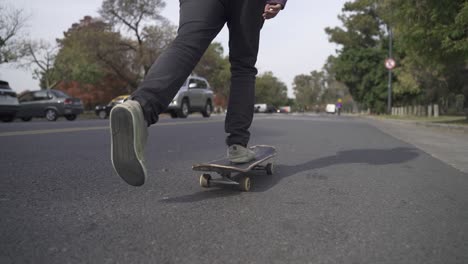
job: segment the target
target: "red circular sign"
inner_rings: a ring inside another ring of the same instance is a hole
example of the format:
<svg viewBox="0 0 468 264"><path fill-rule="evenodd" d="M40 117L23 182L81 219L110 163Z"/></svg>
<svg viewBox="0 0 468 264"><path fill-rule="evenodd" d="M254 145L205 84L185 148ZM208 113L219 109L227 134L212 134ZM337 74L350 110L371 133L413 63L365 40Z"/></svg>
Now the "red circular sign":
<svg viewBox="0 0 468 264"><path fill-rule="evenodd" d="M385 61L385 66L388 70L392 70L396 67L396 63L394 59L390 58Z"/></svg>

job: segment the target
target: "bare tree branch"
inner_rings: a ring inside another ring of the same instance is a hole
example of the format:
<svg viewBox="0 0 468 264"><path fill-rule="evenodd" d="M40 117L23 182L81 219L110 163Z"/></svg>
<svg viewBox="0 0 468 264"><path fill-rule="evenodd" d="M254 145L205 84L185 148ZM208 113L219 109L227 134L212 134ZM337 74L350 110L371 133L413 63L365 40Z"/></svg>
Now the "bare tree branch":
<svg viewBox="0 0 468 264"><path fill-rule="evenodd" d="M55 60L57 53L57 47L53 46L50 44L42 40L37 41L29 41L22 44L23 48L24 58L18 63L17 67L19 68L32 69L34 79L43 80L47 87L45 88L51 88L52 84L54 84L53 80L55 72L54 65Z"/></svg>
<svg viewBox="0 0 468 264"><path fill-rule="evenodd" d="M138 44L137 48L135 50L137 56L135 61L138 66L139 64L139 71L144 73L146 75L152 63L145 59L145 55L148 53L145 49L145 21L160 21L164 22L164 18L160 14L161 10L166 6L164 0L105 0L102 5L101 10L99 11L105 20L112 24L121 24L127 28L127 30L132 32Z"/></svg>
<svg viewBox="0 0 468 264"><path fill-rule="evenodd" d="M23 10L14 8L10 6L4 5L0 2L0 63L11 62L15 61L21 57L20 48L20 40L22 36L21 34L25 26L28 19Z"/></svg>

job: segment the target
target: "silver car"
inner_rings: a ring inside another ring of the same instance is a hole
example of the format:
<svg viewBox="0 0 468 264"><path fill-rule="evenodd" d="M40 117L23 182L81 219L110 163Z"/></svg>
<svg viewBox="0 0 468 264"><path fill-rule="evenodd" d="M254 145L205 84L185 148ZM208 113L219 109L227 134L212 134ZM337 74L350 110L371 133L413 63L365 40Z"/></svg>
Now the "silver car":
<svg viewBox="0 0 468 264"><path fill-rule="evenodd" d="M19 108L19 105L16 92L11 89L8 83L4 81L0 81L0 119L4 122L9 122L13 121Z"/></svg>
<svg viewBox="0 0 468 264"><path fill-rule="evenodd" d="M77 98L73 98L64 92L57 90L52 89L48 90L42 90L23 93L19 98L20 108L17 117L21 118L24 121L29 121L34 117L44 117L50 121L56 121L58 117L63 116L68 120L71 121L75 120L79 114L83 113L83 105L81 100Z"/></svg>
<svg viewBox="0 0 468 264"><path fill-rule="evenodd" d="M211 116L213 109L213 92L209 84L206 79L196 76L190 76L183 85L178 92L169 106L166 112L170 113L172 118L186 118L190 113L197 112L201 112L203 116L207 118Z"/></svg>

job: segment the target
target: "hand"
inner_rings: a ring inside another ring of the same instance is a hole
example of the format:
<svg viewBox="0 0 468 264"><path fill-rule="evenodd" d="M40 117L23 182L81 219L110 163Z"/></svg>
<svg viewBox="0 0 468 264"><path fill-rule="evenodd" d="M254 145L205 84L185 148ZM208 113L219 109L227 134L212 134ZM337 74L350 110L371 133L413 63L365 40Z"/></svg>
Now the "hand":
<svg viewBox="0 0 468 264"><path fill-rule="evenodd" d="M282 5L280 4L266 4L265 9L263 14L263 18L266 19L270 19L276 17L281 10L282 9Z"/></svg>

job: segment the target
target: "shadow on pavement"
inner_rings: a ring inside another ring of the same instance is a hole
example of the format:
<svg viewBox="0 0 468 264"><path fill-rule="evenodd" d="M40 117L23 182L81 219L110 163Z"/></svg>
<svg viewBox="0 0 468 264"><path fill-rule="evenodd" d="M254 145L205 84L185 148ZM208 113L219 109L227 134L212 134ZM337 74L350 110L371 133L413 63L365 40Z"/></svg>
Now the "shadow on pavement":
<svg viewBox="0 0 468 264"><path fill-rule="evenodd" d="M252 192L262 192L270 189L283 179L306 171L315 170L339 164L366 164L375 166L405 163L416 158L420 155L416 149L406 148L395 148L391 149L364 149L341 151L334 155L321 158L297 165L282 165L280 164L276 166L276 176L272 177L254 177L252 180L254 188Z"/></svg>
<svg viewBox="0 0 468 264"><path fill-rule="evenodd" d="M312 160L308 162L296 165L276 165L276 172L274 176L268 176L263 173L252 173L252 181L253 187L251 192L264 192L270 189L276 185L282 180L286 178L306 171L315 170L339 164L366 164L376 166L404 163L414 159L419 156L418 150L410 148L394 148L392 149L364 149L341 151L334 155ZM170 203L189 203L212 199L232 196L236 196L241 194L236 187L225 186L220 189L215 189L208 191L201 191L193 194L161 200L161 202Z"/></svg>

